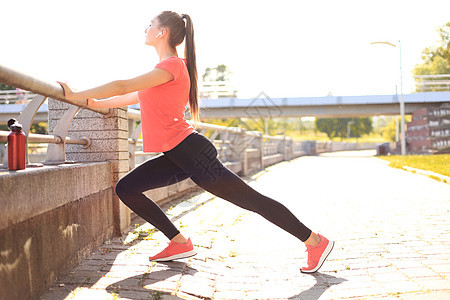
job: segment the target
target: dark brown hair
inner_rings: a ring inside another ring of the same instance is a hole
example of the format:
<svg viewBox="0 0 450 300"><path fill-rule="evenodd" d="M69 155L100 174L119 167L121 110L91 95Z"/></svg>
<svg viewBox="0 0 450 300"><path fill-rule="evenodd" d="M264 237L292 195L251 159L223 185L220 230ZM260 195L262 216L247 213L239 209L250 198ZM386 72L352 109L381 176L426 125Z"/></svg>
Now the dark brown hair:
<svg viewBox="0 0 450 300"><path fill-rule="evenodd" d="M197 82L198 78L196 60L193 23L189 15L185 14L181 15L175 12L169 11L163 11L155 18L158 20L160 27L166 27L169 32L169 46L176 52L176 46L180 45L185 38L185 55L187 67L190 79L190 91L189 96L190 114L195 123L199 121L198 87Z"/></svg>

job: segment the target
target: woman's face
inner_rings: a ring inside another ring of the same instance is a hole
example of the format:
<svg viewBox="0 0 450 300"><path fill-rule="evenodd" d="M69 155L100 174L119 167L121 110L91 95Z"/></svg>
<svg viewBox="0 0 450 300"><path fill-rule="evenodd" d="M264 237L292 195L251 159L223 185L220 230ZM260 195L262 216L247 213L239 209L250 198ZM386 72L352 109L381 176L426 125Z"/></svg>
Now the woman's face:
<svg viewBox="0 0 450 300"><path fill-rule="evenodd" d="M147 45L154 46L157 39L161 37L160 33L161 31L161 29L159 27L159 23L157 19L153 19L150 24L146 29L145 32L146 36L145 43Z"/></svg>

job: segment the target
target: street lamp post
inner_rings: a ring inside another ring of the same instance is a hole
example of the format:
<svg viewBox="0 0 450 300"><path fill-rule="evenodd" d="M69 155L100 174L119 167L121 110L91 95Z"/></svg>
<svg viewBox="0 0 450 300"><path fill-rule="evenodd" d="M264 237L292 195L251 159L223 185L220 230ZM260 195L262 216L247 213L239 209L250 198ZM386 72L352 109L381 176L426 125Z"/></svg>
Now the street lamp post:
<svg viewBox="0 0 450 300"><path fill-rule="evenodd" d="M405 125L405 109L403 91L403 86L402 65L402 55L401 40L398 40L399 50L399 54L400 76L400 101L401 129L400 128L401 135L401 155L406 155L406 146ZM394 47L396 47L396 45L392 43L383 41L384 42L373 42L370 44L385 44Z"/></svg>

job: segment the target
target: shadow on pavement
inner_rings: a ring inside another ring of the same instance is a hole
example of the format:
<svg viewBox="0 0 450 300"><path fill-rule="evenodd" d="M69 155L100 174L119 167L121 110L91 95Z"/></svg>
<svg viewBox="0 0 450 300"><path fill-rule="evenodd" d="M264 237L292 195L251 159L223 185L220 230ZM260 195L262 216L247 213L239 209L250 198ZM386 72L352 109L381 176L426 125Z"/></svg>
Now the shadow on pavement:
<svg viewBox="0 0 450 300"><path fill-rule="evenodd" d="M125 287L131 287L132 292L142 292L149 293L152 297L152 299L165 299L160 297L164 295L169 295L177 289L179 279L172 282L174 287L173 289L169 287L162 288L152 287L152 285L156 285L161 282L165 281L170 278L187 273L194 274L198 272L196 268L189 267L187 263L174 261L176 262L162 262L155 265L152 269L156 267L156 270L147 272L118 281L106 287L105 290L110 294L117 295L120 297L127 297L126 293L130 291L130 289ZM171 299L183 299L171 295ZM129 296L126 298L134 298ZM165 292L161 290L166 290Z"/></svg>
<svg viewBox="0 0 450 300"><path fill-rule="evenodd" d="M291 299L302 299L315 300L320 298L324 292L332 286L337 285L343 282L347 281L347 279L337 277L326 274L320 273L315 273L310 275L316 278L316 284L307 290L306 290L295 296L288 298Z"/></svg>

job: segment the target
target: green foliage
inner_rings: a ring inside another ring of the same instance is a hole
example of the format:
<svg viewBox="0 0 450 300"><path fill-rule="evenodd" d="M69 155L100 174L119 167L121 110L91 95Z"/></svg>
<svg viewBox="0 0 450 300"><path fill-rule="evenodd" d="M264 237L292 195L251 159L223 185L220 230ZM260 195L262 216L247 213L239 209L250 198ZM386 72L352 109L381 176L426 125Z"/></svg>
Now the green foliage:
<svg viewBox="0 0 450 300"><path fill-rule="evenodd" d="M423 63L416 65L413 71L414 75L431 75L446 74L450 74L450 22L448 22L438 30L440 35L441 40L437 46L432 47L428 47L423 50L422 57Z"/></svg>
<svg viewBox="0 0 450 300"><path fill-rule="evenodd" d="M347 127L350 121L350 137L360 137L365 134L369 134L373 130L372 125L372 119L369 117L358 117L356 118L326 118L316 119L315 123L318 130L322 132L326 133L330 140L337 137L343 138L347 138Z"/></svg>
<svg viewBox="0 0 450 300"><path fill-rule="evenodd" d="M222 64L210 69L209 67L205 69L205 72L202 77L203 81L225 81L229 80L229 76L231 73L229 69L226 65Z"/></svg>
<svg viewBox="0 0 450 300"><path fill-rule="evenodd" d="M380 130L383 137L390 141L395 141L396 139L396 119L394 118L393 117L389 123L388 123ZM400 118L398 116L397 118L397 122L400 122Z"/></svg>
<svg viewBox="0 0 450 300"><path fill-rule="evenodd" d="M11 86L1 83L0 84L0 90L15 90L15 88Z"/></svg>
<svg viewBox="0 0 450 300"><path fill-rule="evenodd" d="M35 123L31 124L30 131L30 133L47 134L48 134L48 123L44 122L38 122L40 123ZM11 130L6 126L8 125L0 125L0 131L7 131Z"/></svg>
<svg viewBox="0 0 450 300"><path fill-rule="evenodd" d="M48 123L46 122L40 122L38 123L33 123L30 128L30 132L33 133L44 134L48 134Z"/></svg>

